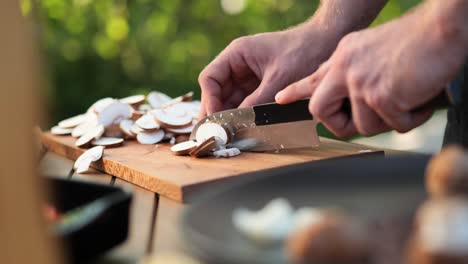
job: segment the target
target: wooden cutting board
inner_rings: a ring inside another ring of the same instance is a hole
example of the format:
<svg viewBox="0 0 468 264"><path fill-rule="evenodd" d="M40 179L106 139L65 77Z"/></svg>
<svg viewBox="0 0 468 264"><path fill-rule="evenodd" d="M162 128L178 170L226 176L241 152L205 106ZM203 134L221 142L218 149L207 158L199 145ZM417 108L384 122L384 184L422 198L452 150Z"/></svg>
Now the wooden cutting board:
<svg viewBox="0 0 468 264"><path fill-rule="evenodd" d="M239 156L228 159L211 157L200 159L187 156L176 156L171 153L169 144L141 145L134 141L126 141L122 147L105 149L103 159L92 164L94 168L100 170L167 197L179 201L185 201L189 192L203 185L243 174L260 170L317 160L344 156L374 153L383 155L382 151L359 145L329 139L321 138L321 146L317 148L309 148L289 150L283 150L277 153L243 153ZM75 147L74 143L76 139L69 136L56 136L45 132L42 137L43 143L48 150L74 160L86 150Z"/></svg>

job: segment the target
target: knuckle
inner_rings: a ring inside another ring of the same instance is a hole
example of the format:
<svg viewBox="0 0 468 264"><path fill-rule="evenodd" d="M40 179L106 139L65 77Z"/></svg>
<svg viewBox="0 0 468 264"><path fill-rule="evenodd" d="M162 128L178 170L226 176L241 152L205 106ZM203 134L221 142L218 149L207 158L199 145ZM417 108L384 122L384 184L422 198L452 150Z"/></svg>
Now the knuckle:
<svg viewBox="0 0 468 264"><path fill-rule="evenodd" d="M352 57L353 50L355 39L355 33L350 33L341 39L337 47L337 53L338 55L335 63L341 68L345 68L350 64Z"/></svg>
<svg viewBox="0 0 468 264"><path fill-rule="evenodd" d="M320 120L321 120L323 116L323 112L324 112L321 106L317 104L314 104L310 103L309 106L309 112L315 117Z"/></svg>
<svg viewBox="0 0 468 264"><path fill-rule="evenodd" d="M228 46L235 49L244 47L250 38L249 36L245 36L234 39Z"/></svg>
<svg viewBox="0 0 468 264"><path fill-rule="evenodd" d="M207 69L206 71L206 67L202 72L201 71L198 77L198 82L201 86L202 91L204 89L204 85L203 85L206 81L208 78L208 74L209 76Z"/></svg>
<svg viewBox="0 0 468 264"><path fill-rule="evenodd" d="M366 101L367 101L367 103L372 109L377 110L383 110L385 105L387 105L390 98L389 97L387 94L388 93L377 92L379 91L374 91L368 98Z"/></svg>
<svg viewBox="0 0 468 264"><path fill-rule="evenodd" d="M362 91L364 88L365 83L366 79L366 75L359 70L352 70L354 71L350 71L347 77L348 78L347 82L348 82L350 87L354 90L358 91Z"/></svg>

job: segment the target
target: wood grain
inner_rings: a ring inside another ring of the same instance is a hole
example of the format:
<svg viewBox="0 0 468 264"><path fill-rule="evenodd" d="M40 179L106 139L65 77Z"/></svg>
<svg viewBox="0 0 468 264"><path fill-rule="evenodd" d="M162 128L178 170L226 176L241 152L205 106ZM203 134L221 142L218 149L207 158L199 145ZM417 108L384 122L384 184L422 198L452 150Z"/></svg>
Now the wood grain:
<svg viewBox="0 0 468 264"><path fill-rule="evenodd" d="M237 157L229 159L217 159L212 157L200 159L190 157L173 155L170 150L170 145L165 144L151 145L142 145L132 141L126 141L123 147L106 149L102 160L92 164L95 168L172 199L179 201L184 201L186 195L196 187L209 183L216 182L222 179L260 170L317 160L336 157L361 154L366 150L376 153L382 154L382 151L359 145L322 138L322 143L320 147L303 149L285 150L278 153L244 153ZM42 137L43 142L48 150L75 160L85 150L73 146L76 139L66 136L55 136L49 133L44 133Z"/></svg>
<svg viewBox="0 0 468 264"><path fill-rule="evenodd" d="M180 252L184 250L184 246L182 236L180 225L181 225L180 221L182 216L183 211L188 205L181 204L174 201L165 197L161 197L159 202L158 215L156 223L156 231L153 238L153 250L154 254L164 254L169 253Z"/></svg>

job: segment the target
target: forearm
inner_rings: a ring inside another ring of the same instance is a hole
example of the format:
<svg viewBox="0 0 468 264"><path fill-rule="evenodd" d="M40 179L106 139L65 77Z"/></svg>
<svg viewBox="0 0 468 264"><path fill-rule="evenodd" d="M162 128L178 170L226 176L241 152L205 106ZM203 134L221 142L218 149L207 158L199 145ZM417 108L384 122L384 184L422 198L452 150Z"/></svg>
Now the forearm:
<svg viewBox="0 0 468 264"><path fill-rule="evenodd" d="M345 35L351 32L365 28L372 23L372 22L377 16L388 0L321 0L321 3L312 20L325 28L334 30L341 35Z"/></svg>
<svg viewBox="0 0 468 264"><path fill-rule="evenodd" d="M428 11L427 19L430 19L434 27L434 31L443 42L455 42L461 45L459 46L468 52L468 0L452 0L448 1L432 0L427 0L422 8L424 8Z"/></svg>

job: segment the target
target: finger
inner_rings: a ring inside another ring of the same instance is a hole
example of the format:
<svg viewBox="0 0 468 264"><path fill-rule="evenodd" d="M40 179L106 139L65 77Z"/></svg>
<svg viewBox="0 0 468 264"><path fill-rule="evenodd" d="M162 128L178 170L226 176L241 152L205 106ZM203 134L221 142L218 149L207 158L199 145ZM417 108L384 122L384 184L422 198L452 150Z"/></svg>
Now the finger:
<svg viewBox="0 0 468 264"><path fill-rule="evenodd" d="M389 95L387 90L382 90L374 93L370 99L371 104L370 105L385 122L388 126L397 131L401 133L404 133L420 125L429 119L433 113L433 109L425 109L421 111L405 111L402 107L398 106L394 99Z"/></svg>
<svg viewBox="0 0 468 264"><path fill-rule="evenodd" d="M370 136L374 135L390 130L390 129L382 119L378 115L374 110L369 107L365 101L361 98L355 98L351 97L352 111L352 118L355 126L358 132L362 135L366 136Z"/></svg>
<svg viewBox="0 0 468 264"><path fill-rule="evenodd" d="M250 69L243 58L242 49L235 47L237 46L230 45L217 56L201 73L198 80L202 91L202 107L207 114L211 114L218 111L224 110L223 98L226 98L226 93L232 83L233 74L235 73L241 76L249 73Z"/></svg>
<svg viewBox="0 0 468 264"><path fill-rule="evenodd" d="M257 89L256 89L242 101L239 107L246 107L259 104L265 103L274 102L274 97L277 92L284 87L283 81L274 78L268 74L265 74L260 84Z"/></svg>
<svg viewBox="0 0 468 264"><path fill-rule="evenodd" d="M327 61L319 67L317 71L309 76L297 82L290 85L278 93L277 93L275 97L275 101L279 104L286 104L305 98L311 97L314 92L316 88L327 72L329 68L329 62Z"/></svg>
<svg viewBox="0 0 468 264"><path fill-rule="evenodd" d="M235 89L232 93L232 94L225 103L226 109L237 108L244 99L245 99L246 95L245 96L246 92L242 89Z"/></svg>
<svg viewBox="0 0 468 264"><path fill-rule="evenodd" d="M405 133L421 125L429 119L433 115L433 110L426 110L419 112L409 112L390 114L385 115L384 120L388 123L390 127L401 133Z"/></svg>
<svg viewBox="0 0 468 264"><path fill-rule="evenodd" d="M349 137L357 133L356 128L350 114L343 111L344 100L348 97L348 92L346 88L342 73L337 73L333 71L328 71L328 72L315 90L315 91L310 100L309 109L314 117L320 121L334 134L339 137Z"/></svg>

